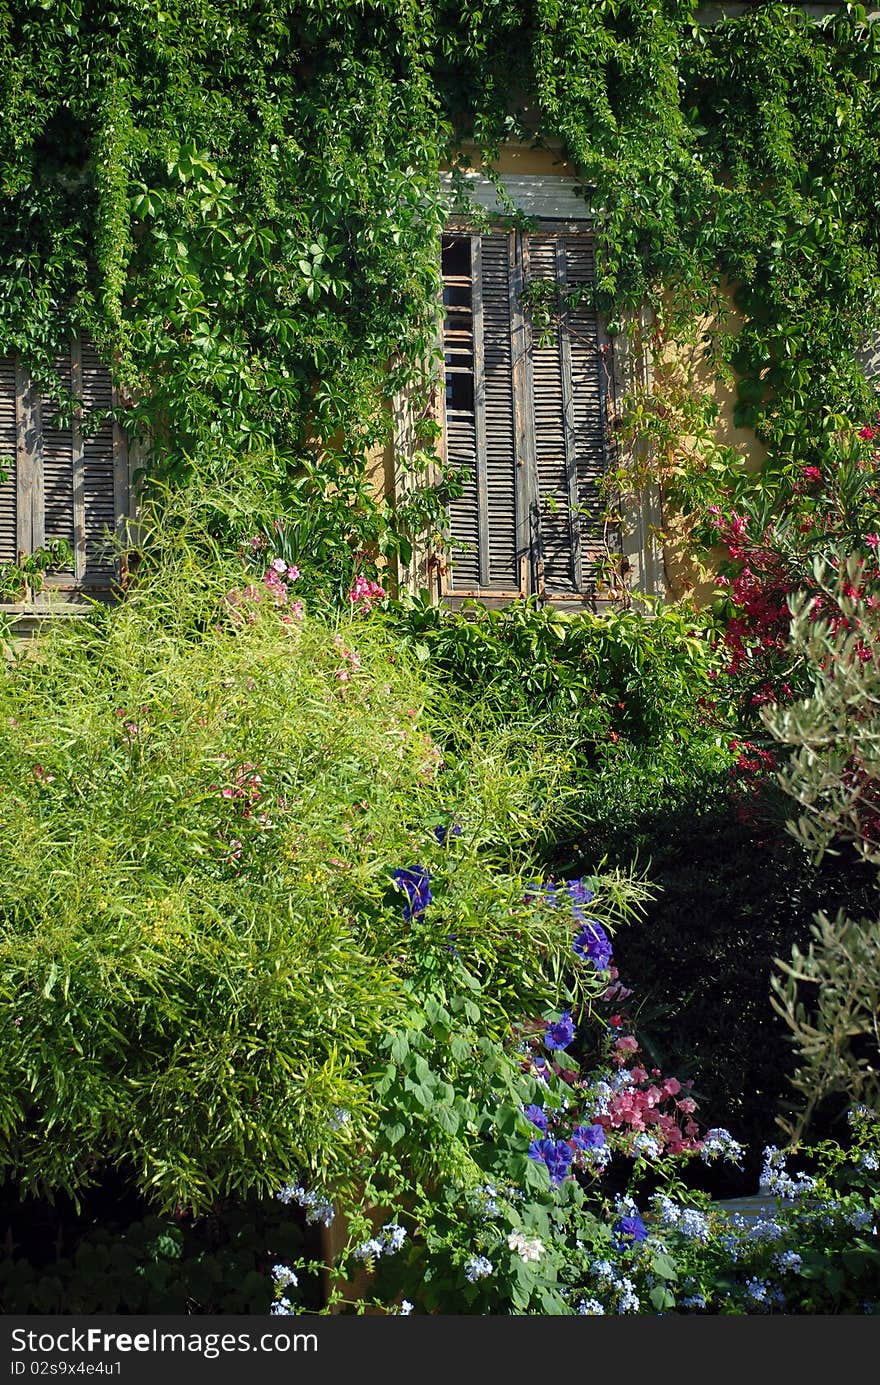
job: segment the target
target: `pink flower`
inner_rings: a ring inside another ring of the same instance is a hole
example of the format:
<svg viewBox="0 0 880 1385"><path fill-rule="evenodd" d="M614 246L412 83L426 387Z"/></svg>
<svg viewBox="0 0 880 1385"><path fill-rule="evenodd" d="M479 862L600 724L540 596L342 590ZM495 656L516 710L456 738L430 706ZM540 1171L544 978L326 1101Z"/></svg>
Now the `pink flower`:
<svg viewBox="0 0 880 1385"><path fill-rule="evenodd" d="M378 584L359 575L355 580L348 594L348 599L354 609L368 612L377 601L385 597L385 589Z"/></svg>
<svg viewBox="0 0 880 1385"><path fill-rule="evenodd" d="M865 534L865 543L876 551L880 542L880 536L876 533Z"/></svg>
<svg viewBox="0 0 880 1385"><path fill-rule="evenodd" d="M287 563L282 557L276 557L271 561L270 568L280 575L287 573Z"/></svg>
<svg viewBox="0 0 880 1385"><path fill-rule="evenodd" d="M801 474L804 479L813 482L822 480L822 474L820 469L815 466L807 466L802 468Z"/></svg>
<svg viewBox="0 0 880 1385"><path fill-rule="evenodd" d="M877 430L869 425L865 425L862 429L859 430L858 436L865 441L872 441L877 435Z"/></svg>

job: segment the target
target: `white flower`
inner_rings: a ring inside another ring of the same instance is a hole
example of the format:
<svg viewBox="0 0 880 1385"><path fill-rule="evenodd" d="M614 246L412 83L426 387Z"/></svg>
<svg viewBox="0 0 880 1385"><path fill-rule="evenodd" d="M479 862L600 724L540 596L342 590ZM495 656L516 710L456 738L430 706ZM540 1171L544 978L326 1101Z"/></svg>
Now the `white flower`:
<svg viewBox="0 0 880 1385"><path fill-rule="evenodd" d="M508 1237L508 1245L511 1250L517 1252L524 1261L539 1261L544 1252L543 1243L537 1238L529 1239L521 1232L513 1232Z"/></svg>
<svg viewBox="0 0 880 1385"><path fill-rule="evenodd" d="M290 1286L296 1287L298 1284L298 1277L290 1268L281 1264L276 1264L271 1271L277 1287L284 1289Z"/></svg>
<svg viewBox="0 0 880 1385"><path fill-rule="evenodd" d="M354 1259L363 1261L376 1258L382 1254L384 1247L382 1242L376 1238L372 1238L354 1249L352 1253Z"/></svg>

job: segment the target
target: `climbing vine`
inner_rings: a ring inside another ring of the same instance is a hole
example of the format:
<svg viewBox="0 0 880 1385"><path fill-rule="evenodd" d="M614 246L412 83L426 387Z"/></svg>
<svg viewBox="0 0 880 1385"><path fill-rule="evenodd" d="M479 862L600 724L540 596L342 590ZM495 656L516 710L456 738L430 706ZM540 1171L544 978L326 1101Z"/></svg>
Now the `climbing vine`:
<svg viewBox="0 0 880 1385"><path fill-rule="evenodd" d="M654 309L645 345L660 364L649 390L623 403L620 435L640 436L643 467L666 479L676 505L695 516L693 532L722 492L774 486L787 468L823 460L843 419L872 417L877 404L857 353L880 309L880 27L853 3L818 21L792 6L765 2L715 24L698 23L695 0L434 0L429 6L409 0L114 0L14 0L0 18L0 352L20 351L39 378L75 330L93 334L126 390L130 427L152 436L151 474L177 482L198 474L222 482L249 467L268 506L300 512L307 544L311 516L327 549L344 536L352 553L405 550L413 529L431 519L423 491L396 517L367 481L364 458L390 438L389 398L402 387L429 401L438 291L437 243L444 216L437 174L472 139L489 160L507 138L559 139L578 170L597 225L599 304L614 330L644 302ZM711 368L736 380L736 424L754 429L769 454L760 478L747 474L735 449L718 444L707 394L663 367L663 342L692 343ZM427 457L432 441L429 422L417 440Z"/></svg>

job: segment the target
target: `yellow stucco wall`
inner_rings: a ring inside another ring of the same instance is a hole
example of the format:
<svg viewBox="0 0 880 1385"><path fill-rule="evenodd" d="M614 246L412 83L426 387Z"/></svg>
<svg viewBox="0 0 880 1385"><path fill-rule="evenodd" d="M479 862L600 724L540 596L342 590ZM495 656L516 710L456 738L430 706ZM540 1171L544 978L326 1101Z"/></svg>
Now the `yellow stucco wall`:
<svg viewBox="0 0 880 1385"><path fill-rule="evenodd" d="M502 175L577 177L577 169L565 159L562 145L557 141L546 141L543 147L536 147L530 144L514 142L503 145L493 166L495 171ZM470 167L477 171L484 171L485 165L477 146L469 142L463 142L461 148L462 157ZM450 170L448 164L443 171Z"/></svg>
<svg viewBox="0 0 880 1385"><path fill-rule="evenodd" d="M722 311L717 317L706 316L698 323L695 344L668 343L658 369L659 377L667 368L689 385L694 393L710 398L719 412L710 433L717 444L734 450L741 457L743 469L749 473L759 471L768 453L751 428L739 426L734 422L734 411L737 403L736 378L720 378L714 366L707 360L703 340L706 335L736 336L742 328L743 320L734 303L732 285L725 283L722 287ZM687 554L688 517L670 512L664 514L664 529L668 537L664 545L664 564L670 600L691 594L697 601L709 600L713 592L713 584ZM684 437L683 450L697 445L695 439ZM719 548L714 556L717 562L725 555Z"/></svg>

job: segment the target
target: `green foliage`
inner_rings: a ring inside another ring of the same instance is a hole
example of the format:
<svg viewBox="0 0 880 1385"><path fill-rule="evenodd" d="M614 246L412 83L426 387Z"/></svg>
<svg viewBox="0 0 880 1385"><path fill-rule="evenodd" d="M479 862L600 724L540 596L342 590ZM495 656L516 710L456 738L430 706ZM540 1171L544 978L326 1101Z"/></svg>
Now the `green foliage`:
<svg viewBox="0 0 880 1385"><path fill-rule="evenodd" d="M790 961L777 963L784 976L772 977L774 1007L786 1022L797 1049L798 1065L791 1079L803 1102L797 1120L786 1123L789 1131L802 1131L823 1099L832 1096L875 1105L880 1098L880 924L876 919L853 920L841 910L833 919L821 913L817 916L807 952L793 947Z"/></svg>
<svg viewBox="0 0 880 1385"><path fill-rule="evenodd" d="M305 1250L303 1231L280 1205L252 1200L227 1206L221 1205L202 1218L146 1216L119 1226L117 1213L105 1214L99 1226L89 1226L86 1222L67 1224L52 1246L42 1245L33 1234L23 1237L27 1245L12 1243L0 1266L0 1302L5 1313L168 1313L264 1313L268 1305L268 1269L273 1262L297 1259Z"/></svg>
<svg viewBox="0 0 880 1385"><path fill-rule="evenodd" d="M128 393L127 424L153 436L152 470L180 482L195 473L222 479L255 451L273 458L277 504L300 522L316 513L357 551L407 552L414 531L440 514L427 497L399 516L374 499L363 477L366 452L391 436L385 398L406 387L420 410L430 402L441 222L438 170L471 137L489 156L505 138L558 138L578 170L597 230L599 301L616 330L622 310L650 302L659 313L659 339L699 339L706 308L723 316L722 280L735 286L744 330L708 347L717 366L740 376L738 423L756 427L770 448L769 476L793 457L818 458L842 416L865 417L872 397L854 353L878 312L880 31L852 4L819 23L799 9L767 3L710 26L696 24L691 0L582 0L417 6L406 0L352 6L319 0L216 3L212 0L123 0L101 14L81 0L19 0L6 11L0 43L0 91L5 117L0 139L0 351L19 350L40 379L76 329L90 329ZM704 506L738 457L699 449L683 468L672 458L680 501ZM699 422L691 408L672 426L661 386L634 411L662 464Z"/></svg>
<svg viewBox="0 0 880 1385"><path fill-rule="evenodd" d="M46 572L60 569L69 569L73 562L73 554L69 544L63 540L57 540L44 547L38 548L26 556L18 563L0 563L0 600L15 602L28 599L31 594L42 589Z"/></svg>
<svg viewBox="0 0 880 1385"><path fill-rule="evenodd" d="M557 801L541 846L547 857L568 871L571 855L589 854L589 869L597 869L606 850L622 865L628 850L639 851L638 826L654 814L663 820L687 799L691 812L727 788L727 771L735 756L730 747L730 721L713 644L713 622L684 607L659 609L653 617L630 611L596 617L589 613L565 614L525 602L495 612L476 605L456 614L416 600L391 608L395 623L424 669L449 690L463 723L496 727L530 726L558 745L566 792Z"/></svg>
<svg viewBox="0 0 880 1385"><path fill-rule="evenodd" d="M221 1196L273 1191L299 1167L328 1178L349 1166L329 1123L339 1107L351 1112L348 1141L362 1139L376 1116L367 1074L381 1039L398 1023L406 1004L405 982L447 964L450 930L464 964L485 981L484 1026L500 1038L514 1016L543 1009L561 984L571 941L563 922L524 907L522 879L534 871L532 851L558 771L558 752L518 729L468 744L461 735L447 765L438 741L447 711L376 620L357 615L337 624L297 614L236 560L221 560L195 518L183 512L168 526L166 551L143 565L125 603L45 634L36 657L23 650L4 670L0 691L0 764L4 868L0 892L0 1003L6 1016L0 1127L0 1163L24 1190L78 1193L106 1166L125 1168L136 1186L161 1206L203 1207ZM407 921L391 872L418 863L430 871L437 905ZM443 849L433 829L454 819L463 831Z"/></svg>
<svg viewBox="0 0 880 1385"><path fill-rule="evenodd" d="M376 1082L384 1113L373 1158L364 1164L364 1211L351 1217L347 1244L336 1267L337 1287L330 1304L346 1302L358 1264L357 1249L373 1236L379 1209L400 1209L400 1222L409 1230L408 1243L399 1257L370 1256L365 1265L370 1276L354 1280L367 1301L386 1303L404 1294L422 1311L483 1313L499 1311L557 1313L566 1311L560 1293L561 1247L551 1247L552 1238L577 1224L583 1234L607 1240L608 1233L574 1181L558 1191L551 1188L546 1169L528 1158L529 1142L537 1133L521 1109L530 1102L560 1104L566 1088L554 1077L548 1087L524 1070L523 1058L485 1032L486 992L460 966L450 970L449 985L424 993L409 1015L409 1028L387 1042L388 1064ZM515 1234L543 1239L549 1254L526 1261L507 1242ZM469 1282L464 1269L474 1255L485 1255L495 1268L491 1282Z"/></svg>
<svg viewBox="0 0 880 1385"><path fill-rule="evenodd" d="M839 556L814 563L813 591L791 597L791 648L808 666L813 685L810 697L763 713L769 729L791 752L779 779L801 812L788 828L814 857L854 849L868 864L880 865L877 810L880 779L880 693L876 571L854 557ZM807 953L794 948L790 962L778 962L784 977L773 977L774 1006L789 1027L799 1058L793 1081L804 1102L797 1129L803 1128L822 1099L838 1093L850 1100L876 1102L880 1096L880 1049L878 973L880 958L880 922L875 918L856 921L843 908L833 917L820 912L814 923Z"/></svg>
<svg viewBox="0 0 880 1385"><path fill-rule="evenodd" d="M598 617L588 613L571 614L520 601L499 612L472 603L463 614L453 613L420 600L402 603L397 609L402 628L418 659L452 687L488 709L514 719L521 714L571 722L582 744L596 744L612 735L636 742L678 737L699 723L701 701L711 694L716 663L711 646L710 629L698 614L684 607L661 609L652 617L629 611Z"/></svg>
<svg viewBox="0 0 880 1385"><path fill-rule="evenodd" d="M880 626L875 610L878 590L876 572L855 556L833 556L814 560L812 591L791 596L790 651L806 663L813 685L810 697L791 704L765 709L763 719L776 739L792 749L779 781L801 810L798 820L790 824L792 832L817 859L836 842L851 841L864 859L880 865L878 837L878 790L880 786L880 672L877 649Z"/></svg>

